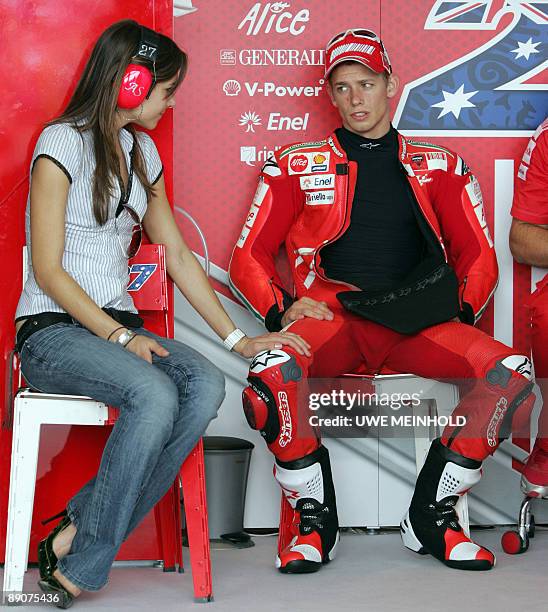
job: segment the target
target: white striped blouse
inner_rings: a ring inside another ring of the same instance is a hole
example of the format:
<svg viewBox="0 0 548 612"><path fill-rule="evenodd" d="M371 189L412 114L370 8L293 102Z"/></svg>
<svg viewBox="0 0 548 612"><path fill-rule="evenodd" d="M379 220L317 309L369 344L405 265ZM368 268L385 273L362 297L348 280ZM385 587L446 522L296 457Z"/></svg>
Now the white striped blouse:
<svg viewBox="0 0 548 612"><path fill-rule="evenodd" d="M66 122L46 127L39 137L31 161L31 171L36 159L42 156L51 159L64 171L70 181L65 218L65 240L62 264L64 269L100 307L107 307L136 312L132 299L127 290L129 278L127 252L134 223L131 214L124 210L114 223L115 214L121 195L120 185L116 185L113 195L109 202L109 213L107 222L101 227L97 222L93 213L92 187L95 159L91 132L80 133ZM29 261L29 272L16 311L16 318L44 312L65 312L58 304L41 290L35 279L32 266ZM151 138L143 132L138 132L137 138L144 158L147 177L154 184L162 175L162 163L155 145ZM146 192L138 179L134 174L127 204L143 219L147 206ZM123 128L118 135L128 168L131 169L131 152L133 145L133 136ZM26 209L26 241L30 251L30 192Z"/></svg>

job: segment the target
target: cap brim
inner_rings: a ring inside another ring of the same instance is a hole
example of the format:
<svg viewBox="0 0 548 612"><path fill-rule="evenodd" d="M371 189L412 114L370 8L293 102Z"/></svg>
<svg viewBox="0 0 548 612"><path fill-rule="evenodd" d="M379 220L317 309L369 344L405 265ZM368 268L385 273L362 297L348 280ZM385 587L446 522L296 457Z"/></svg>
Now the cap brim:
<svg viewBox="0 0 548 612"><path fill-rule="evenodd" d="M383 65L378 70L379 66L377 64L375 68L371 63L369 63L361 56L345 56L337 59L330 67L328 71L325 70L324 79L326 79L336 66L344 62L349 61L354 61L360 63L373 71L378 74L386 71Z"/></svg>

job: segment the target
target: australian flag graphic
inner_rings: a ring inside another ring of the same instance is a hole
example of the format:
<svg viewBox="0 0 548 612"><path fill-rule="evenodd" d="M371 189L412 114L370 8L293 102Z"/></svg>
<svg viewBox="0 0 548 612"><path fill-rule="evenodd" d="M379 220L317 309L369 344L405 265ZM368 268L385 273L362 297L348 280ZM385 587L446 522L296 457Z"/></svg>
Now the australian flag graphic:
<svg viewBox="0 0 548 612"><path fill-rule="evenodd" d="M502 16L509 13L513 15L511 23L484 45L470 53L408 84L404 90L394 117L394 123L400 131L416 134L424 134L456 131L461 136L496 132L531 133L548 115L548 96L546 83L527 83L548 69L548 0L529 2L518 0L494 0L479 2L461 2L438 0L434 4L426 20L425 29L495 30Z"/></svg>

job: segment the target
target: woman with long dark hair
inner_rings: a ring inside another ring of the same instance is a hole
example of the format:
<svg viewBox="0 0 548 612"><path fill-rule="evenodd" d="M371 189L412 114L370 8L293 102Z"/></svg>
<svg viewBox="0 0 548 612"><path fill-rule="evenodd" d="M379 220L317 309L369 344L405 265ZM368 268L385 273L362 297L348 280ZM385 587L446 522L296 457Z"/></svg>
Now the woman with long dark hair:
<svg viewBox="0 0 548 612"><path fill-rule="evenodd" d="M32 157L26 228L32 263L16 312L17 343L23 375L30 385L40 391L88 396L120 408L120 414L104 449L99 471L68 503L59 524L39 546L40 588L58 598L57 606L67 608L81 591L103 588L120 545L170 487L183 461L216 414L224 396L224 375L202 355L180 342L157 336L143 327L127 289L128 278L127 263L139 245L143 227L152 242L165 244L167 270L177 287L229 348L248 358L263 350L289 346L308 353L308 344L290 332L250 338L237 329L219 302L200 265L182 239L167 200L160 157L152 139L134 126L154 129L165 111L175 106L174 95L185 75L188 58L171 39L128 20L113 24L99 37L67 108L41 132Z"/></svg>

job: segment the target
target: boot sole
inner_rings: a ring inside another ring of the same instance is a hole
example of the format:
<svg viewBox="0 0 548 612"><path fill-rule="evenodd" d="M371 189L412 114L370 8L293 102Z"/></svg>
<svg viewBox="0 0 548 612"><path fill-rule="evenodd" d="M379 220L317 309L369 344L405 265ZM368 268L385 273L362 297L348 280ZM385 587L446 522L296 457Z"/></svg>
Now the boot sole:
<svg viewBox="0 0 548 612"><path fill-rule="evenodd" d="M471 571L487 571L492 569L495 565L496 561L491 565L490 561L482 560L456 561L444 560L446 561L442 561L445 565L451 568L455 569Z"/></svg>
<svg viewBox="0 0 548 612"><path fill-rule="evenodd" d="M320 563L311 561L303 560L297 560L289 562L286 566L278 568L281 573L286 574L296 574L313 573L319 571L323 564L328 562L328 561Z"/></svg>

